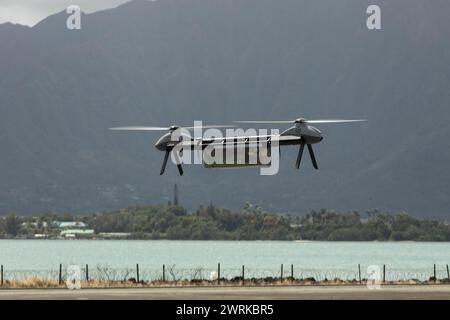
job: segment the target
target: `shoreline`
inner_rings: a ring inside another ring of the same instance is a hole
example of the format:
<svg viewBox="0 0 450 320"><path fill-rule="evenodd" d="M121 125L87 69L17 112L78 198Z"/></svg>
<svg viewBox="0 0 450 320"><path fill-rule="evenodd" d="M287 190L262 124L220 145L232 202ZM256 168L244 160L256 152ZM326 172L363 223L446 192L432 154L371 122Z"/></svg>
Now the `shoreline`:
<svg viewBox="0 0 450 320"><path fill-rule="evenodd" d="M149 239L141 239L133 238L129 239L111 238L91 238L87 239L79 238L0 238L0 241L10 240L11 241L131 241L129 242L140 241L177 242L181 241L186 242L260 242L277 242L288 243L292 242L301 244L302 243L373 243L411 243L413 244L420 243L424 244L429 243L450 243L450 240L441 241L411 240L287 240L279 239L281 240L265 239L253 240L243 239L239 240L223 239Z"/></svg>

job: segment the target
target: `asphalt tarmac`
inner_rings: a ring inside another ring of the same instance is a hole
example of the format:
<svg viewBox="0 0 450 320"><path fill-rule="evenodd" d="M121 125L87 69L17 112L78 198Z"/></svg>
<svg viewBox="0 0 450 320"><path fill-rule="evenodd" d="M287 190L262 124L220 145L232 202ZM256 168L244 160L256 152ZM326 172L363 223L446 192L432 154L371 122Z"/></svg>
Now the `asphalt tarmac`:
<svg viewBox="0 0 450 320"><path fill-rule="evenodd" d="M209 300L246 299L250 300L257 299L306 299L310 300L323 299L333 299L337 300L354 299L358 300L363 299L439 299L450 300L450 285L415 285L405 286L401 285L389 286L383 286L379 289L369 289L365 286L283 286L261 287L174 287L142 288L124 288L90 289L71 290L67 289L0 289L0 300L26 300L30 299L61 300L102 300L127 299L140 300L144 299L163 300L179 299L184 300Z"/></svg>

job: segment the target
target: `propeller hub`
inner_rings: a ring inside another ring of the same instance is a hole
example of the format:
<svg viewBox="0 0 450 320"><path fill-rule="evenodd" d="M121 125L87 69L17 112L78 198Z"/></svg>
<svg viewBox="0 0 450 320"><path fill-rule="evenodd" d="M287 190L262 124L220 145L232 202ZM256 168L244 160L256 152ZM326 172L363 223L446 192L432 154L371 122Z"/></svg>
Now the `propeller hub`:
<svg viewBox="0 0 450 320"><path fill-rule="evenodd" d="M294 123L298 124L303 123L307 120L303 118L299 118L295 120Z"/></svg>

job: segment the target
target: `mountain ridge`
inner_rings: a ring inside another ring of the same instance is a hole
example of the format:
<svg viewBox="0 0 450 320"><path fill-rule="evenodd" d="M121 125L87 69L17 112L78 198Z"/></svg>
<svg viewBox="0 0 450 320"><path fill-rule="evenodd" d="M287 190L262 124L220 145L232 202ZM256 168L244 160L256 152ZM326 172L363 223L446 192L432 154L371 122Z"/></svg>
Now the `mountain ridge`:
<svg viewBox="0 0 450 320"><path fill-rule="evenodd" d="M415 0L411 3L382 1L382 31L368 31L365 25L367 1L346 0L339 3L331 1L247 1L164 0L154 2L132 1L116 8L84 15L80 31L65 30L65 11L42 21L19 36L13 34L0 50L0 104L2 111L0 122L0 180L0 214L12 211L35 213L50 211L82 212L117 208L136 203L151 203L170 199L173 184L178 183L187 207L213 202L228 207L239 207L248 201L259 204L268 210L306 212L313 209L364 210L375 208L406 211L425 217L446 217L450 209L450 201L446 195L450 189L449 107L450 101L450 53L445 31L450 25L444 14L450 5L444 1L425 3ZM296 148L283 148L279 175L261 178L256 170L214 171L188 166L182 179L169 164L165 177L158 176L162 156L153 146L158 134L119 134L108 131L109 126L190 124L195 120L227 124L242 119L300 118L368 118L367 124L318 126L326 138L315 148L320 170L315 172L306 160L298 172L294 167Z"/></svg>

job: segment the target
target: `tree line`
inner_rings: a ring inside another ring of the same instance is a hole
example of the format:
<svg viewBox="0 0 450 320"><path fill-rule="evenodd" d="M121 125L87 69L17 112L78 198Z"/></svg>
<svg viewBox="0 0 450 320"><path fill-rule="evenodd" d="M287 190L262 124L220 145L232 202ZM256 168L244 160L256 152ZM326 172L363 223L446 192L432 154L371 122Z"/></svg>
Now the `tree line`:
<svg viewBox="0 0 450 320"><path fill-rule="evenodd" d="M190 213L182 206L168 205L134 206L119 210L85 215L58 214L47 214L31 217L24 217L13 214L0 218L0 238L32 238L37 234L46 234L50 238L57 238L61 230L55 226L55 221L78 221L86 223L90 229L94 229L95 233L127 233L130 239L208 240L302 240L337 241L450 241L450 226L443 222L415 218L405 213L393 213L373 211L362 214L357 212L347 213L337 213L325 210L311 212L305 215L291 214L278 214L263 212L259 207L248 204L241 210L232 210L217 207L212 204L201 207Z"/></svg>

